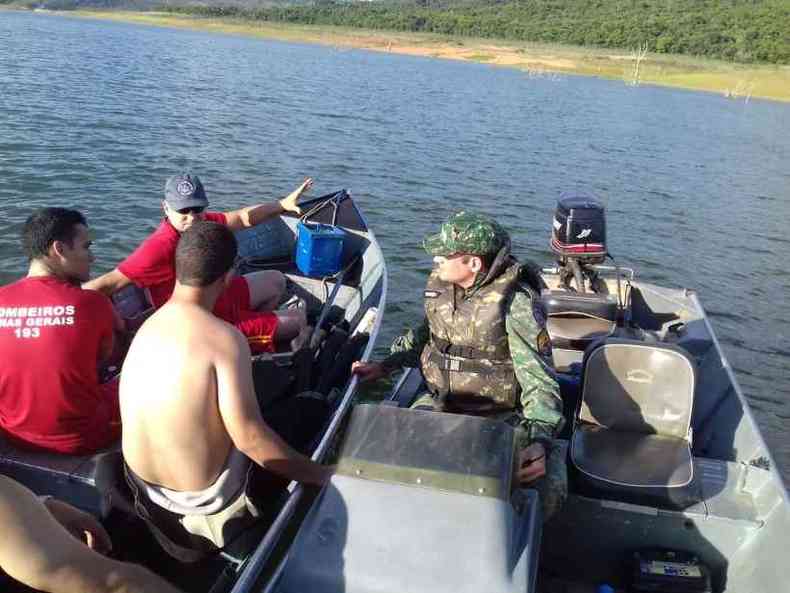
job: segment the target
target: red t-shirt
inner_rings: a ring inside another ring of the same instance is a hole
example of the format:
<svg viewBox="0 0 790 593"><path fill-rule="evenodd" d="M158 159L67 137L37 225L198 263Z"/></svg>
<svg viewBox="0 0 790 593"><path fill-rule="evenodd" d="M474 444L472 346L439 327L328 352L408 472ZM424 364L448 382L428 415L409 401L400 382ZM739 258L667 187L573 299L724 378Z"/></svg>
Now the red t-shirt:
<svg viewBox="0 0 790 593"><path fill-rule="evenodd" d="M158 308L165 304L172 294L175 286L175 253L180 235L165 218L154 232L128 257L118 267L119 271L137 285L149 289L154 307ZM213 311L216 316L234 325L246 336L253 339L250 344L254 352L272 352L274 345L274 336L278 321L277 316L270 312L259 313L251 310L249 287L243 277L235 276L229 285L218 298ZM204 219L208 221L227 225L227 220L223 213L206 212Z"/></svg>
<svg viewBox="0 0 790 593"><path fill-rule="evenodd" d="M110 426L111 410L117 403L108 402L105 390L99 385L97 366L101 344L112 336L114 317L110 300L98 292L82 289L52 277L30 277L0 288L0 427L15 441L46 449L67 453L89 453L104 447L119 436L119 425Z"/></svg>
<svg viewBox="0 0 790 593"><path fill-rule="evenodd" d="M138 286L149 289L154 307L159 309L170 297L175 287L175 254L180 234L165 218L157 229L129 256L118 266L118 270ZM204 220L227 225L225 214L206 211Z"/></svg>

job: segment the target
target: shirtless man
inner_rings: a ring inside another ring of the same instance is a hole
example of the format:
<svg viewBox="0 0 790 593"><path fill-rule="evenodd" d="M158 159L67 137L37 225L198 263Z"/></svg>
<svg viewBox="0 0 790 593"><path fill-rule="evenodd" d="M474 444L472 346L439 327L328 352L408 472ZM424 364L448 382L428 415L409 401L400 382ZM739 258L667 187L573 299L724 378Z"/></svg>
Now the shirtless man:
<svg viewBox="0 0 790 593"><path fill-rule="evenodd" d="M34 589L54 593L178 593L176 589L144 568L136 565L121 563L102 556L98 551L108 551L110 546L109 536L93 517L53 498L44 502L23 486L7 477L0 476L0 523L3 527L3 536L0 540L0 570L14 579ZM88 534L89 547L74 536ZM0 576L0 588L5 589L2 576Z"/></svg>
<svg viewBox="0 0 790 593"><path fill-rule="evenodd" d="M333 471L296 452L265 423L260 413L253 386L249 346L240 331L210 313L232 275L232 266L237 253L236 239L227 227L207 221L193 225L181 237L175 255L176 283L172 298L143 324L133 341L123 367L120 390L123 452L127 466L128 481L135 494L138 511L163 546L174 556L189 562L190 550L212 550L223 545L254 518L257 510L244 491L252 462L291 480L320 485L326 482Z"/></svg>
<svg viewBox="0 0 790 593"><path fill-rule="evenodd" d="M155 308L161 307L172 294L175 283L174 254L180 235L198 221L205 220L222 224L235 231L258 225L285 212L301 213L297 201L313 184L309 178L282 200L264 203L224 213L206 211L209 204L202 183L196 175L182 174L167 179L162 206L165 218L156 230L128 257L115 269L84 284L84 288L97 290L109 296L131 283L148 289ZM277 270L266 270L235 277L227 286L215 305L214 312L217 316L237 326L248 339L254 352L272 352L275 342L289 340L297 336L306 324L304 313L301 309L271 312L279 303L285 288L285 276Z"/></svg>

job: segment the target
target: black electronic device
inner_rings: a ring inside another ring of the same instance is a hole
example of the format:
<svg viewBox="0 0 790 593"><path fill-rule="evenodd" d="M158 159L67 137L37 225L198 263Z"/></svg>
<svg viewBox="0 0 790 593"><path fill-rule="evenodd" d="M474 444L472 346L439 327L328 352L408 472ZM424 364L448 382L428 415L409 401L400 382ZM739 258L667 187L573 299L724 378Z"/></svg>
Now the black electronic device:
<svg viewBox="0 0 790 593"><path fill-rule="evenodd" d="M631 576L629 593L712 593L710 572L707 566L695 555L684 551L661 549L647 549L634 552L631 562Z"/></svg>

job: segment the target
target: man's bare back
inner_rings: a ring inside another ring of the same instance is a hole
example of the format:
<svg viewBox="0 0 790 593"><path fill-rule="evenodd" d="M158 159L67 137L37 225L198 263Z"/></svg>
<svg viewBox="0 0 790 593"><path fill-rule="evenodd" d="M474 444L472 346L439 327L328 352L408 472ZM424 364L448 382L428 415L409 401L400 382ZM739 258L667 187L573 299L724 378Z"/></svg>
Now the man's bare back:
<svg viewBox="0 0 790 593"><path fill-rule="evenodd" d="M199 490L211 485L222 470L232 446L231 438L220 414L218 395L218 377L237 376L241 394L252 394L252 383L249 352L246 342L237 330L194 303L168 303L147 320L136 336L124 364L120 387L123 424L123 449L126 462L138 476L150 483L181 491Z"/></svg>
<svg viewBox="0 0 790 593"><path fill-rule="evenodd" d="M170 300L144 323L133 340L122 370L120 389L120 402L123 427L123 452L126 463L136 477L152 485L180 492L196 492L210 487L231 463L230 455L234 447L254 462L288 479L315 484L324 484L331 474L331 469L315 463L293 449L263 421L252 379L250 351L247 341L237 329L211 314L217 299L232 278L232 265L237 253L235 239L227 227L202 221L181 235L176 252L176 285Z"/></svg>

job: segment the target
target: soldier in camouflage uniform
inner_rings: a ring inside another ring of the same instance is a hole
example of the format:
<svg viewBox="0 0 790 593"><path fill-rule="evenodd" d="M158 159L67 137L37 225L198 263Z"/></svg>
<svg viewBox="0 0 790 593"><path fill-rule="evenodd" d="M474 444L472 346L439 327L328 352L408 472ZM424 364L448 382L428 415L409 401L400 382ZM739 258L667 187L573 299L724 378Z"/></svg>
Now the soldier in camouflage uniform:
<svg viewBox="0 0 790 593"><path fill-rule="evenodd" d="M420 367L431 392L417 398L411 408L478 415L504 420L516 428L519 447L518 478L521 485L538 488L546 518L551 517L562 504L568 491L564 455L551 443L564 425L563 408L557 384L539 353L538 341L543 319L537 300L541 281L534 267L518 263L510 253L510 240L506 231L492 219L478 214L459 212L442 225L440 233L425 239L424 247L437 263L425 290L425 317L420 325L394 341L391 355L381 362L355 363L354 370L363 380L377 379L403 366Z"/></svg>

